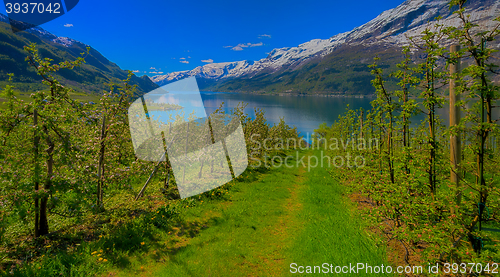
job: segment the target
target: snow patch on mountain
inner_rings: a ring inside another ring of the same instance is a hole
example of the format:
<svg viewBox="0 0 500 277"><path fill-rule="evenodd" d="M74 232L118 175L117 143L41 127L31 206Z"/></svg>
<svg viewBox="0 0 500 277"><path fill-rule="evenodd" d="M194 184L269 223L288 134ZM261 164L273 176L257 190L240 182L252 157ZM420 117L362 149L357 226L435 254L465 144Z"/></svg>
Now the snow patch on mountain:
<svg viewBox="0 0 500 277"><path fill-rule="evenodd" d="M293 69L307 62L314 57L322 57L329 54L338 47L344 45L357 45L361 44L365 46L378 45L388 45L399 46L408 45L409 41L408 37L419 36L433 19L439 16L443 17L441 23L458 26L460 22L457 16L450 11L447 0L407 0L396 8L385 11L371 21L348 32L338 34L328 39L316 39L303 43L296 47L288 47L273 49L267 57L255 62L245 61L207 64L188 71L175 72L164 75L152 76L151 80L161 86L173 81L193 76L217 80L244 76L250 78L261 72L272 73L284 68ZM471 0L471 6L467 12L471 15L471 20L483 27L491 28L499 23L492 20L500 14L500 0ZM486 1L488 5L483 5Z"/></svg>
<svg viewBox="0 0 500 277"><path fill-rule="evenodd" d="M34 27L32 28L26 29L25 32L36 35L40 37L46 38L50 40L55 43L59 44L66 47L69 47L76 43L79 43L83 45L88 46L88 45L67 37L58 37L55 35L51 33L40 27ZM5 23L10 24L10 20L9 20L8 16L5 15L0 13L0 21Z"/></svg>
<svg viewBox="0 0 500 277"><path fill-rule="evenodd" d="M76 41L67 37L58 37L52 40L52 41L56 43L60 44L66 47L68 47L74 44Z"/></svg>
<svg viewBox="0 0 500 277"><path fill-rule="evenodd" d="M152 81L162 86L170 82L193 76L204 78L213 79L231 78L240 77L244 75L251 77L256 73L265 70L272 72L279 70L284 66L297 66L308 59L317 55L324 56L328 54L336 47L343 44L348 33L341 33L329 39L316 39L302 44L296 47L289 47L273 49L266 58L254 62L250 61L245 61L218 63L213 63L202 66L199 66L192 70L186 71L175 72L163 75L158 75L150 77Z"/></svg>

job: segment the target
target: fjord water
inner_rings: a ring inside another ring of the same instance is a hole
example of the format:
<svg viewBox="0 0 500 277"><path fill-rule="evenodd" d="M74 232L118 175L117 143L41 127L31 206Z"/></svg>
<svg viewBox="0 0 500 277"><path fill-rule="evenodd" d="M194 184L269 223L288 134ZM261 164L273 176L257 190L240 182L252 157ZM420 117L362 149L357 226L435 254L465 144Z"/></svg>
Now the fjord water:
<svg viewBox="0 0 500 277"><path fill-rule="evenodd" d="M262 108L265 112L265 117L270 125L279 123L280 117L284 117L285 123L292 127L295 126L307 142L310 142L310 137L314 131L321 124L325 122L329 127L342 115L349 109L357 110L362 107L367 113L371 108L371 102L375 98L367 97L362 98L350 97L337 97L303 96L263 95L239 93L202 92L201 94L207 115L211 113L219 107L222 102L224 102L224 111L228 112L242 102L247 104L245 112L253 118L255 117L254 108ZM437 108L436 112L441 124L448 126L449 122L449 105L446 101L441 108ZM428 115L421 113L411 118L411 127L417 127ZM500 118L500 112L496 110L493 114L493 118ZM468 109L472 107L472 102L467 105ZM420 104L419 109L426 110ZM462 117L465 117L465 112L462 111ZM416 102L421 103L420 99Z"/></svg>
<svg viewBox="0 0 500 277"><path fill-rule="evenodd" d="M292 127L294 126L308 142L312 133L321 123L326 122L330 127L338 118L338 116L344 113L349 109L357 109L362 108L365 110L370 110L372 98L334 97L306 96L295 96L263 95L236 93L202 92L201 94L207 115L211 113L215 110L224 102L224 111L228 112L242 102L248 104L245 109L246 113L253 118L255 117L254 108L262 108L265 112L265 117L270 125L279 123L280 117L284 117L285 123Z"/></svg>
<svg viewBox="0 0 500 277"><path fill-rule="evenodd" d="M371 110L371 102L375 98L367 97L362 98L354 97L336 97L281 95L265 95L241 93L201 92L201 100L205 108L206 116L214 111L224 102L223 110L228 113L234 108L243 103L247 104L245 111L250 117L255 118L254 108L259 108L264 110L267 123L271 125L279 123L280 118L284 118L285 122L291 127L295 126L306 141L311 142L310 138L315 129L317 129L320 124L325 123L330 126L342 115L349 109L357 110L362 107L365 111ZM443 125L448 125L449 119L448 115L449 107L447 102L442 107L436 110L438 117ZM193 110L194 106L201 107L201 103L189 104L192 99L189 95L185 95L181 94L174 94L178 97L182 96L184 100L181 106L190 111L183 111L189 113ZM416 127L427 117L423 112L411 118L411 127ZM151 114L163 120L169 120L163 112L157 112L153 111ZM168 111L167 114L175 114L180 111ZM500 113L496 112L493 118L498 118ZM419 108L425 110L420 104ZM166 101L178 104L178 102ZM462 118L466 114L462 112ZM421 103L421 99L416 101ZM471 104L466 105L470 108Z"/></svg>

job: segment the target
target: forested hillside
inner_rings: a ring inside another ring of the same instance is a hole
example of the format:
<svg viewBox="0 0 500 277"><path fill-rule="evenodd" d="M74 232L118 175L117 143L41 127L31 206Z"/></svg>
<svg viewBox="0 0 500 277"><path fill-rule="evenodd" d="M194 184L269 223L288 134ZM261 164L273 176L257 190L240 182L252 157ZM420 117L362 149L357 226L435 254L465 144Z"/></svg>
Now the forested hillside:
<svg viewBox="0 0 500 277"><path fill-rule="evenodd" d="M85 63L79 68L73 70L63 69L56 73L56 75L63 85L70 86L81 92L98 94L107 89L106 83L119 81L127 78L127 71L123 70L116 64L108 60L95 49L90 46L68 38L62 37L58 37L38 27L33 28L22 32L13 33L7 17L0 13L0 86L6 86L9 73L13 73L13 83L18 91L27 92L32 92L43 88L41 82L41 77L37 75L36 71L26 63L25 59L27 55L23 48L31 43L36 43L40 54L44 58L52 59L54 63L58 63L62 61L75 60L82 53L87 51L87 47L90 47L89 53L85 55ZM138 94L148 92L158 87L145 76L141 77L133 76L130 81L132 85L138 85L137 90Z"/></svg>

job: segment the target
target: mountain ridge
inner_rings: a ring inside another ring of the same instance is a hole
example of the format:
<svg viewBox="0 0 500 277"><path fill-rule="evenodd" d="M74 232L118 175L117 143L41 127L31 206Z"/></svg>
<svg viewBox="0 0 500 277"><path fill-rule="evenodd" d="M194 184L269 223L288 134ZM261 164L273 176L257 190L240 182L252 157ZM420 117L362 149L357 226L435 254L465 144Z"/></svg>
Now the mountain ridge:
<svg viewBox="0 0 500 277"><path fill-rule="evenodd" d="M202 89L248 92L262 91L278 93L283 92L310 92L315 90L298 84L293 85L295 81L291 80L290 85L276 85L273 79L278 79L284 74L292 75L297 71L297 75L308 75L300 69L306 65L321 65L320 71L324 68L328 70L335 66L339 68L346 67L346 64L339 64L329 57L333 54L338 55L340 51L345 55L357 56L359 61L355 67L370 64L375 54L383 56L389 62L394 62L402 45L407 45L409 41L407 36L419 35L428 22L441 15L446 23L457 24L457 18L449 8L447 0L408 0L397 7L383 12L378 16L370 21L350 31L337 34L327 39L316 39L303 43L298 46L273 49L268 56L255 62L241 61L209 64L197 67L192 70L177 72L161 75L151 76L151 80L161 86L180 79L193 76L201 79L201 83L206 84ZM321 84L317 91L327 93L354 93L367 94L366 86L372 87L365 73L358 76L345 76L343 84L333 85L329 87ZM477 0L469 2L468 9L480 25L491 26L493 18L500 13L500 1L490 0ZM348 49L339 49L356 47L362 53L349 53ZM364 80L355 85L356 80L347 80L356 77ZM347 71L347 75L354 75L355 71ZM329 60L331 64L325 64L324 60ZM334 79L329 82L335 84Z"/></svg>
<svg viewBox="0 0 500 277"><path fill-rule="evenodd" d="M83 52L87 52L86 48L90 46L90 52L85 58L86 63L72 70L63 69L54 74L63 84L86 93L101 93L109 88L106 84L112 82L120 82L127 78L128 72L106 58L98 51L89 45L67 37L59 37L39 27L34 27L14 34L11 29L10 21L8 17L0 13L0 81L0 86L7 85L8 73L14 73L13 81L15 88L23 92L27 92L46 88L41 83L41 79L25 60L27 54L22 47L31 43L36 43L40 56L53 59L53 63L69 60L76 60ZM134 75L131 79L131 85L137 85L137 95L156 89L158 85L154 84L149 78L143 78ZM27 24L18 21L13 24Z"/></svg>

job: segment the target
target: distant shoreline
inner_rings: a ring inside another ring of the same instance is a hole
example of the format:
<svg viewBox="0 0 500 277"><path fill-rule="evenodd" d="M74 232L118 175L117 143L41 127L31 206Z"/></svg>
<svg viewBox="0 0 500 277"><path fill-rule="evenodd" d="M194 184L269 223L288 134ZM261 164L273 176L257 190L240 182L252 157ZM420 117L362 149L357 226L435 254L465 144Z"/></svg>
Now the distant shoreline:
<svg viewBox="0 0 500 277"><path fill-rule="evenodd" d="M354 98L374 98L377 96L373 95L358 95L352 94L354 95L346 94L316 94L294 93L278 93L272 92L274 93L258 92L225 92L205 91L199 91L202 93L217 93L238 94L244 94L259 95L280 96L306 96L323 97Z"/></svg>

